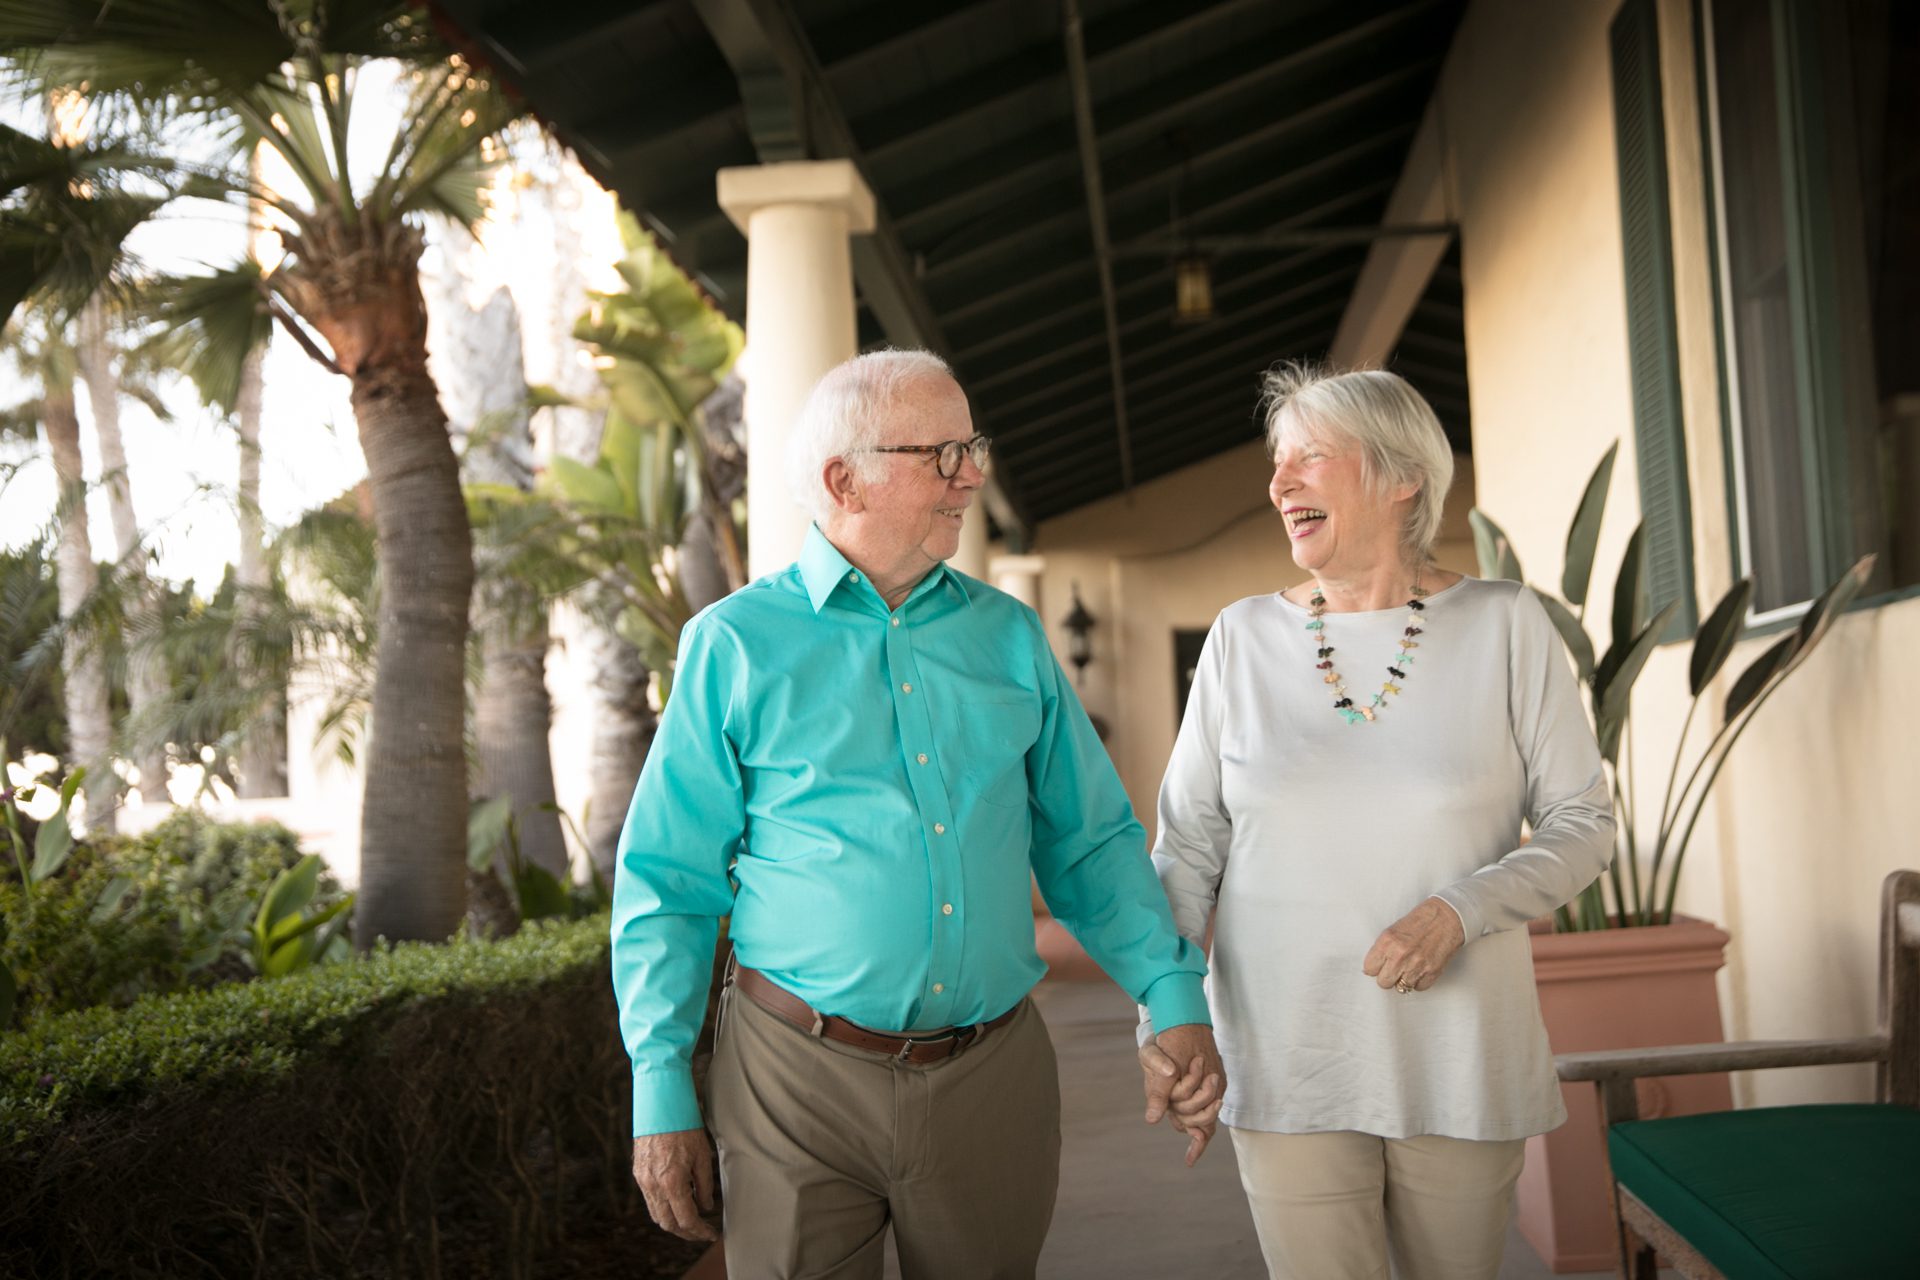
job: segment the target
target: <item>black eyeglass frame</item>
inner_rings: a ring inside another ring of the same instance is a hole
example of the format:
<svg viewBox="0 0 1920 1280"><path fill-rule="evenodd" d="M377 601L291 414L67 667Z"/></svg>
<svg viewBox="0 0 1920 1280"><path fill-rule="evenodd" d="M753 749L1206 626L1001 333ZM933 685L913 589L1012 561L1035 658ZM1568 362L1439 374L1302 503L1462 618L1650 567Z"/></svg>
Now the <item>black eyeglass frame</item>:
<svg viewBox="0 0 1920 1280"><path fill-rule="evenodd" d="M951 479L958 474L963 456L970 456L977 469L983 470L990 456L992 437L978 434L965 441L951 440L932 445L892 446L870 446L865 452L917 454L934 458L938 474L944 479Z"/></svg>

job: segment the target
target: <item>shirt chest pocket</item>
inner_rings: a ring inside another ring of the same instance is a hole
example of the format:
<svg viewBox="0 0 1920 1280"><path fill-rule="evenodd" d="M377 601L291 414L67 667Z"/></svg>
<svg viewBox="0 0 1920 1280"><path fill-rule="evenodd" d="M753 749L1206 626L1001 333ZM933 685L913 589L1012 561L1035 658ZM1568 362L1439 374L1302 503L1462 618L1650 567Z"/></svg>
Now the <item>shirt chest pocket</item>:
<svg viewBox="0 0 1920 1280"><path fill-rule="evenodd" d="M1025 757L1040 733L1041 716L1034 697L1016 698L976 698L958 710L956 730L950 751L957 751L959 757L948 762L947 776L959 778L960 794L955 797L1004 808L1024 808L1029 799Z"/></svg>

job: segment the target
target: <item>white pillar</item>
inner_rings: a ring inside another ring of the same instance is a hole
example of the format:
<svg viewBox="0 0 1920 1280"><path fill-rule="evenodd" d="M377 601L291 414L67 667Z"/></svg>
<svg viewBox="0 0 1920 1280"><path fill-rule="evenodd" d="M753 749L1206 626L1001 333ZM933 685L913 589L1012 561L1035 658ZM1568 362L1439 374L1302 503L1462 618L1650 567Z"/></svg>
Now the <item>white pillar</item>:
<svg viewBox="0 0 1920 1280"><path fill-rule="evenodd" d="M996 587L1038 611L1040 607L1040 579L1045 567L1045 558L1037 555L1007 555L993 558L990 567L992 582Z"/></svg>
<svg viewBox="0 0 1920 1280"><path fill-rule="evenodd" d="M957 550L949 562L953 568L976 579L989 580L987 513L984 502L977 491L974 500L970 505L963 521Z"/></svg>
<svg viewBox="0 0 1920 1280"><path fill-rule="evenodd" d="M745 416L748 438L749 574L756 577L782 568L797 558L808 526L807 513L792 500L785 478L786 443L792 423L811 388L826 371L857 353L857 339L849 236L874 230L875 208L872 193L851 161L782 162L718 171L718 202L748 240Z"/></svg>

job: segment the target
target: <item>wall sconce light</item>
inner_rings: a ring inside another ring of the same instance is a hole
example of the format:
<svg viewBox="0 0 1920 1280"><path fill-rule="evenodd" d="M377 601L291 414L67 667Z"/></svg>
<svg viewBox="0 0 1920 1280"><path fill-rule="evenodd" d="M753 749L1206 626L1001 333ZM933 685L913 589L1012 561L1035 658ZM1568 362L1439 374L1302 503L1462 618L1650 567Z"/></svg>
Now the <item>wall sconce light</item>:
<svg viewBox="0 0 1920 1280"><path fill-rule="evenodd" d="M1212 320L1214 312L1209 261L1203 255L1192 253L1179 257L1174 264L1176 291L1176 305L1175 320L1176 324L1195 324Z"/></svg>
<svg viewBox="0 0 1920 1280"><path fill-rule="evenodd" d="M1097 622L1086 608L1079 596L1077 582L1072 583L1072 608L1062 623L1069 635L1069 659L1075 668L1077 681L1082 677L1086 666L1091 660L1091 633Z"/></svg>

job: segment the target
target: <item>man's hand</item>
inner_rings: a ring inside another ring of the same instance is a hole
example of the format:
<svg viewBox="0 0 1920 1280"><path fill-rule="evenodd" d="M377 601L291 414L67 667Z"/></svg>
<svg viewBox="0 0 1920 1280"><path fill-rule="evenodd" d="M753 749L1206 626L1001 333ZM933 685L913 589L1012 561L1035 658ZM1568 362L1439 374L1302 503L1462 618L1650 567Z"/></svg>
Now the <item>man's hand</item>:
<svg viewBox="0 0 1920 1280"><path fill-rule="evenodd" d="M1388 928L1377 939L1363 961L1363 973L1375 979L1381 988L1391 990L1425 991L1436 982L1453 955L1465 942L1461 921L1454 909L1438 898L1430 897Z"/></svg>
<svg viewBox="0 0 1920 1280"><path fill-rule="evenodd" d="M632 1167L635 1180L644 1195L649 1214L659 1226L677 1236L693 1241L715 1241L720 1234L699 1215L714 1211L714 1151L704 1128L647 1135L634 1138Z"/></svg>
<svg viewBox="0 0 1920 1280"><path fill-rule="evenodd" d="M1216 1048L1211 1028L1203 1024L1187 1024L1159 1032L1153 1041L1141 1047L1139 1055L1144 1075L1147 1123L1154 1124L1171 1111L1175 1130L1190 1135L1185 1161L1188 1167L1195 1165L1216 1132L1219 1109L1224 1097L1226 1074Z"/></svg>

